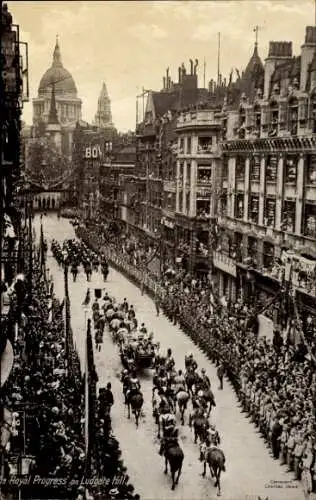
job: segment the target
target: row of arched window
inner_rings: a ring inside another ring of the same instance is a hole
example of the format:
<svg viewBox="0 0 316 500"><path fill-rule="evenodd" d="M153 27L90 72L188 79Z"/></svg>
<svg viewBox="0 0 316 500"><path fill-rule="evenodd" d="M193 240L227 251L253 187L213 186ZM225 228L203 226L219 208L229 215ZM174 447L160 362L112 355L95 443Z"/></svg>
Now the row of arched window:
<svg viewBox="0 0 316 500"><path fill-rule="evenodd" d="M268 105L262 105L256 104L251 108L248 109L241 105L239 111L239 120L237 132L239 138L245 138L246 129L257 132L259 138L262 131L268 131L269 137L277 136L280 130L288 130L291 135L296 135L300 126L304 129L310 129L312 133L316 133L316 92L307 99L299 99L293 95L288 101L281 101L271 100Z"/></svg>

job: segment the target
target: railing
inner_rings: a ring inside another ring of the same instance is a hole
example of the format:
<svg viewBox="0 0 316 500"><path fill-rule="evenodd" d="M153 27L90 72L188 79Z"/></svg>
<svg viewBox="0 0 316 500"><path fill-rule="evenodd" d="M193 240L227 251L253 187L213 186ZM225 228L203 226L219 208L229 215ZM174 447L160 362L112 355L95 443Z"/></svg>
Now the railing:
<svg viewBox="0 0 316 500"><path fill-rule="evenodd" d="M199 126L203 125L212 126L221 126L221 120L217 117L215 112L210 110L197 110L195 111L187 112L180 115L177 121L177 128L194 125Z"/></svg>

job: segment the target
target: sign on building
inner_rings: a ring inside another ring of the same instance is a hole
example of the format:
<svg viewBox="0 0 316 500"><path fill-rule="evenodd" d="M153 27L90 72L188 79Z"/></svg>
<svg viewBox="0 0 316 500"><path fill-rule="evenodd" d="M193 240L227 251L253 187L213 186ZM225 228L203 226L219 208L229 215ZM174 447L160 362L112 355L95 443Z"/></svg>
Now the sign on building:
<svg viewBox="0 0 316 500"><path fill-rule="evenodd" d="M85 159L97 159L102 157L102 151L100 145L91 145L85 148L85 150L84 155Z"/></svg>

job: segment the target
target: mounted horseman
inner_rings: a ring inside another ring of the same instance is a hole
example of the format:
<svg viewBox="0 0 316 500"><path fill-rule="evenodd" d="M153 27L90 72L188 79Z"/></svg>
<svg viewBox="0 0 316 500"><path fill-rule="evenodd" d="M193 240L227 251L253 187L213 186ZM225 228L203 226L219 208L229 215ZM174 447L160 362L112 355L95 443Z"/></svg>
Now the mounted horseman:
<svg viewBox="0 0 316 500"><path fill-rule="evenodd" d="M138 426L139 419L144 400L143 401L143 396L141 390L141 385L134 370L129 378L128 387L126 394L125 399L128 409L128 418L130 418L130 408L132 408L132 412L134 413L136 422L136 426Z"/></svg>
<svg viewBox="0 0 316 500"><path fill-rule="evenodd" d="M165 459L165 475L168 471L168 463L170 466L172 481L171 489L174 490L181 474L184 455L182 450L178 442L178 431L174 414L171 413L169 408L165 406L164 414L160 418L160 425L163 431L163 437L161 440L161 444L159 452L160 455L164 455ZM176 476L177 471L178 472L177 479Z"/></svg>

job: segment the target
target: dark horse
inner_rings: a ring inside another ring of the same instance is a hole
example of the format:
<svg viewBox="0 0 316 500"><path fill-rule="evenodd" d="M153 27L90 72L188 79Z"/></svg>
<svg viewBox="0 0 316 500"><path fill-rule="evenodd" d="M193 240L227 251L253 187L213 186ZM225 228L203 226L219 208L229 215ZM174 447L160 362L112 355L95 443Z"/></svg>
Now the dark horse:
<svg viewBox="0 0 316 500"><path fill-rule="evenodd" d="M198 437L201 443L205 441L207 430L208 425L208 421L206 417L202 415L199 415L193 418L194 439L194 443L198 443L197 442Z"/></svg>
<svg viewBox="0 0 316 500"><path fill-rule="evenodd" d="M185 380L190 396L193 396L193 387L196 383L198 380L198 374L189 367L185 376Z"/></svg>
<svg viewBox="0 0 316 500"><path fill-rule="evenodd" d="M128 409L128 419L130 419L130 408L132 408L132 412L135 414L136 427L138 427L139 419L144 401L143 396L141 392L136 392L128 394L126 394L126 402Z"/></svg>
<svg viewBox="0 0 316 500"><path fill-rule="evenodd" d="M211 448L205 452L206 454L204 462L204 467L202 475L204 478L206 474L206 463L208 463L210 470L211 476L215 478L215 482L214 486L219 488L217 494L219 497L221 494L220 476L222 471L224 472L226 471L225 464L225 456L223 452L218 448Z"/></svg>
<svg viewBox="0 0 316 500"><path fill-rule="evenodd" d="M167 474L168 470L168 465L169 463L171 473L172 481L172 485L171 489L174 490L176 485L178 484L182 469L182 466L184 458L184 454L181 448L177 442L172 441L168 442L163 442L161 449L161 454L164 454L165 458L165 468L164 473ZM176 479L176 473L178 474Z"/></svg>

